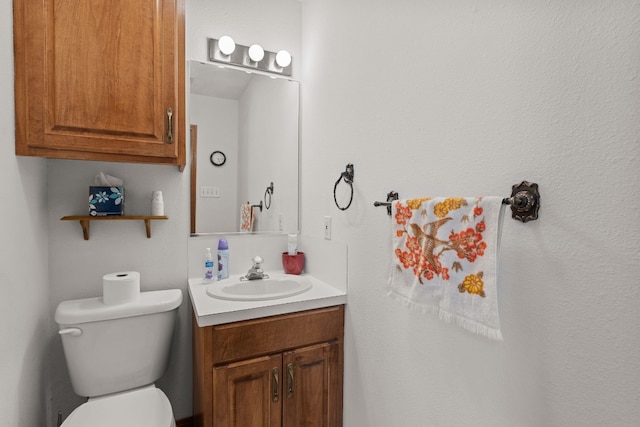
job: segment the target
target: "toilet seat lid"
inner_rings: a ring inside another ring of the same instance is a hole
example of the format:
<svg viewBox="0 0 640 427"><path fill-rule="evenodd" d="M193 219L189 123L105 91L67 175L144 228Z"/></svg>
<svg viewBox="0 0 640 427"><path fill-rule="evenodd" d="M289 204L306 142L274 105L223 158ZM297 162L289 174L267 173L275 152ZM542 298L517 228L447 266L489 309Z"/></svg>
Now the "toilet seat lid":
<svg viewBox="0 0 640 427"><path fill-rule="evenodd" d="M122 427L169 427L175 425L171 405L165 394L154 386L93 399L81 405L72 412L62 425L62 427L111 427L115 426Z"/></svg>

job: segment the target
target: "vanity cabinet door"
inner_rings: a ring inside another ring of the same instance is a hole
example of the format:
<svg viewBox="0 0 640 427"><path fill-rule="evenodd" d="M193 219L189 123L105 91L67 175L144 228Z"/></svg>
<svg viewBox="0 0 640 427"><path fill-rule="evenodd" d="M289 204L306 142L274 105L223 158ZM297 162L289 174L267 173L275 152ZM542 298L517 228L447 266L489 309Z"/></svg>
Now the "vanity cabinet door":
<svg viewBox="0 0 640 427"><path fill-rule="evenodd" d="M193 375L194 427L251 427L255 426L286 427L342 427L344 309L342 305L205 327L199 327L194 313L193 322Z"/></svg>
<svg viewBox="0 0 640 427"><path fill-rule="evenodd" d="M341 425L339 418L342 399L341 376L339 361L339 345L337 341L298 349L284 353L213 367L213 427L337 427Z"/></svg>
<svg viewBox="0 0 640 427"><path fill-rule="evenodd" d="M282 361L282 356L277 354L216 367L213 370L213 425L217 427L281 427L282 379L281 371Z"/></svg>
<svg viewBox="0 0 640 427"><path fill-rule="evenodd" d="M336 427L341 425L341 420L342 394L342 375L339 363L339 348L338 341L293 350L284 354L284 382L283 427Z"/></svg>
<svg viewBox="0 0 640 427"><path fill-rule="evenodd" d="M185 165L184 86L184 0L14 0L15 99L16 103L16 154L20 155L75 159L153 163Z"/></svg>

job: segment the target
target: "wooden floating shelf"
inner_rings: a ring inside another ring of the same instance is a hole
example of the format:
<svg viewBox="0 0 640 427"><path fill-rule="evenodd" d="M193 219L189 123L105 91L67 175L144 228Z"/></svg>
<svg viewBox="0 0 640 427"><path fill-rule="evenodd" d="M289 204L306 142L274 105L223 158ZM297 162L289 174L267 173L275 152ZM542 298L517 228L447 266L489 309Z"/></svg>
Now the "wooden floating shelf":
<svg viewBox="0 0 640 427"><path fill-rule="evenodd" d="M84 240L89 240L90 232L90 221L111 221L134 220L142 220L145 222L146 234L147 238L151 238L151 220L168 220L167 216L134 215L136 216L65 216L60 219L63 220L75 220L79 221L83 231Z"/></svg>

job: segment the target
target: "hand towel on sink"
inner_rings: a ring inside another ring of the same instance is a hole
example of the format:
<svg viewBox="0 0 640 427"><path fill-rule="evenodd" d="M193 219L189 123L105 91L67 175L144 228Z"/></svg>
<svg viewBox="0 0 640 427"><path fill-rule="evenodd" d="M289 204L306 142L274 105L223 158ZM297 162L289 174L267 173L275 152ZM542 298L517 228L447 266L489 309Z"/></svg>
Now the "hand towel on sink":
<svg viewBox="0 0 640 427"><path fill-rule="evenodd" d="M241 217L240 221L241 225L241 231L248 232L254 231L253 230L254 218L253 214L253 210L250 204L251 203L247 203L242 205L240 211L241 209Z"/></svg>
<svg viewBox="0 0 640 427"><path fill-rule="evenodd" d="M498 340L502 340L497 302L497 260L503 213L502 198L489 196L469 198L425 198L394 201L392 205L392 266L389 282L389 295L410 307L424 312L437 311L441 320L448 322L454 321L467 330Z"/></svg>

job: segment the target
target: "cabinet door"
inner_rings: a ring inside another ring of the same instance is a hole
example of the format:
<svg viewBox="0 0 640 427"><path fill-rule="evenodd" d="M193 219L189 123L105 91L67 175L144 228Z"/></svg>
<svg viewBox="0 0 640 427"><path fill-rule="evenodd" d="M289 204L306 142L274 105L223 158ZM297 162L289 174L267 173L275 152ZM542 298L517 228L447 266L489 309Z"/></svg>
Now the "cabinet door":
<svg viewBox="0 0 640 427"><path fill-rule="evenodd" d="M280 427L282 419L281 415L282 393L282 355L278 354L239 362L213 368L213 426L218 427Z"/></svg>
<svg viewBox="0 0 640 427"><path fill-rule="evenodd" d="M285 353L283 358L284 368L284 380L283 427L336 427L341 425L342 391L342 383L339 359L339 346L337 341L303 348Z"/></svg>
<svg viewBox="0 0 640 427"><path fill-rule="evenodd" d="M14 0L14 38L16 77L16 154L51 157L184 164L183 85L179 80L184 78L184 0Z"/></svg>

